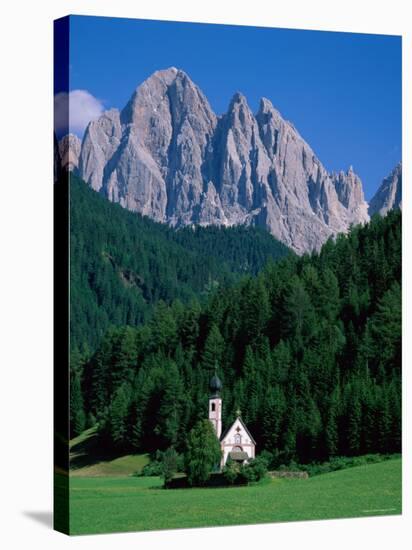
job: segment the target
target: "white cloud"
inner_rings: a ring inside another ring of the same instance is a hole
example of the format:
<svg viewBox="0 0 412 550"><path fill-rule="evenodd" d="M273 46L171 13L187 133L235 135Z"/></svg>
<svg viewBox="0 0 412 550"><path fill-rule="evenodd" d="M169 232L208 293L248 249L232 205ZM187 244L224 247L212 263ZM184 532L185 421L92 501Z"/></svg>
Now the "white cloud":
<svg viewBox="0 0 412 550"><path fill-rule="evenodd" d="M77 89L79 90L73 90L68 93L64 92L58 93L54 98L55 129L58 134L62 131L66 133L67 129L72 133L82 136L85 129L89 122L99 117L103 111L104 107L101 101L85 90ZM69 125L67 118L69 112Z"/></svg>

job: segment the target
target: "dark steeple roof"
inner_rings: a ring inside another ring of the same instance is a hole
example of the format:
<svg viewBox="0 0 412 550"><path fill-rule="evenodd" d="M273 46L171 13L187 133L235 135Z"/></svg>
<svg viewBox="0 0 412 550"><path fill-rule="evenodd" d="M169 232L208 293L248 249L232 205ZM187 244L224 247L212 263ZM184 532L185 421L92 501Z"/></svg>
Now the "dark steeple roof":
<svg viewBox="0 0 412 550"><path fill-rule="evenodd" d="M209 383L210 396L213 397L218 397L222 388L222 383L218 376L217 375L217 365L215 368L215 372Z"/></svg>

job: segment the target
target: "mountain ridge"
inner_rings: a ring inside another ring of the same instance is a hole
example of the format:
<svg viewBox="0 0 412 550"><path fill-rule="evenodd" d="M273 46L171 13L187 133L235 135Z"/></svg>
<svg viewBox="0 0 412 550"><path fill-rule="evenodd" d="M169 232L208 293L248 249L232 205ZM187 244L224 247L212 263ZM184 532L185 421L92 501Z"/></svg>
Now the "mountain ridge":
<svg viewBox="0 0 412 550"><path fill-rule="evenodd" d="M175 227L190 225L255 225L264 227L275 237L299 254L316 250L331 236L348 231L349 226L369 221L368 205L364 197L362 183L351 167L346 171L330 174L292 123L285 120L267 98L262 98L256 115L252 112L244 95L238 91L233 95L226 113L216 116L205 95L183 70L172 67L154 73L137 88L123 109L106 111L96 120L89 123L82 142L78 163L78 173L92 188L126 208Z"/></svg>

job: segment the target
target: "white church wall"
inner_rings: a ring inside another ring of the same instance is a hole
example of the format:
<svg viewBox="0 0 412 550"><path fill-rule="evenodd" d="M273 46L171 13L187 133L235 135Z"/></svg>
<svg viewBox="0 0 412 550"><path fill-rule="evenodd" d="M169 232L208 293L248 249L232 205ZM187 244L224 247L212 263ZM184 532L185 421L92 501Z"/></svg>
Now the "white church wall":
<svg viewBox="0 0 412 550"><path fill-rule="evenodd" d="M222 467L226 462L229 454L233 449L235 447L240 447L241 450L247 453L249 459L255 458L255 445L242 422L239 418L237 418L224 438L221 442L221 447L223 452L222 463Z"/></svg>

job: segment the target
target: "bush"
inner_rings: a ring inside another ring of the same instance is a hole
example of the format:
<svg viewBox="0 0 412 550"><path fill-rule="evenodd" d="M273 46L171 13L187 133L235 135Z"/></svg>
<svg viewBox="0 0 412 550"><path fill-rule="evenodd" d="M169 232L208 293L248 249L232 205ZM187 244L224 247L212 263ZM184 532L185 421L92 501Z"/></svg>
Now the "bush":
<svg viewBox="0 0 412 550"><path fill-rule="evenodd" d="M272 453L265 449L258 455L260 459L263 459L266 463L268 470L271 466L272 468L272 463L274 462L277 457L278 453Z"/></svg>
<svg viewBox="0 0 412 550"><path fill-rule="evenodd" d="M240 474L244 475L249 482L256 482L264 478L267 472L268 463L266 457L259 456L249 462L249 463L242 467L243 472Z"/></svg>
<svg viewBox="0 0 412 550"><path fill-rule="evenodd" d="M228 484L233 485L236 481L239 475L239 465L235 462L229 459L228 460L223 469L222 474Z"/></svg>
<svg viewBox="0 0 412 550"><path fill-rule="evenodd" d="M334 457L329 461L322 463L316 463L298 467L308 472L309 476L313 476L343 469L352 467L381 462L390 458L392 458L399 455L370 454L356 457Z"/></svg>
<svg viewBox="0 0 412 550"><path fill-rule="evenodd" d="M147 464L142 468L141 472L136 475L139 475L144 477L151 476L162 476L163 472L163 466L162 462L155 460Z"/></svg>
<svg viewBox="0 0 412 550"><path fill-rule="evenodd" d="M272 454L264 450L258 457L263 458L268 461L268 469L280 471L305 471L311 476L317 475L356 466L375 463L401 456L398 454L370 454L358 456L353 456L349 457L343 456L332 457L328 461L320 462L315 462L307 464L300 464L293 460L284 460L285 455L276 451Z"/></svg>
<svg viewBox="0 0 412 550"><path fill-rule="evenodd" d="M243 465L241 465L232 460L228 459L222 473L228 484L240 484L259 481L266 476L268 461L266 456L260 456Z"/></svg>

